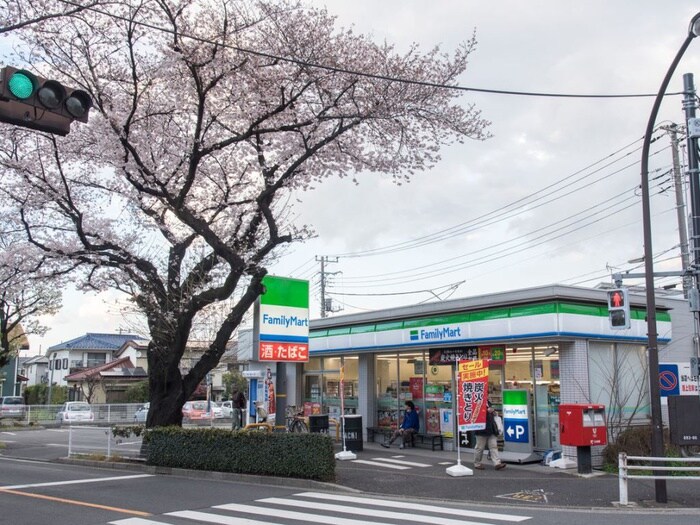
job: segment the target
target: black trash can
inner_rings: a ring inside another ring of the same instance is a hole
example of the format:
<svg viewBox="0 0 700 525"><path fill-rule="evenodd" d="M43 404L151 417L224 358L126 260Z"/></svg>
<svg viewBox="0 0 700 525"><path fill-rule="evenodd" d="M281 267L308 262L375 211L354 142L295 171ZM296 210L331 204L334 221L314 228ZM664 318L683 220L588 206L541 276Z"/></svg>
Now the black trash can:
<svg viewBox="0 0 700 525"><path fill-rule="evenodd" d="M309 415L309 431L312 433L329 433L329 414L317 414L315 415Z"/></svg>
<svg viewBox="0 0 700 525"><path fill-rule="evenodd" d="M347 450L354 452L363 451L362 415L346 415L342 417L343 423L343 431L344 445Z"/></svg>

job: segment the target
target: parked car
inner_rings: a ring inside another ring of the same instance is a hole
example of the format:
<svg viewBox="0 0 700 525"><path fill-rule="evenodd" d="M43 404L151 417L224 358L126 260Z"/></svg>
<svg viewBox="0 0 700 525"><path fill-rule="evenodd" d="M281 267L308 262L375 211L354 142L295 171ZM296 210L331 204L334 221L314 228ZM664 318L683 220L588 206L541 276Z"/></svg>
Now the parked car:
<svg viewBox="0 0 700 525"><path fill-rule="evenodd" d="M143 405L137 409L134 415L134 422L139 423L145 423L147 418L148 413L150 408L150 402L148 402Z"/></svg>
<svg viewBox="0 0 700 525"><path fill-rule="evenodd" d="M233 408L232 405L232 401L228 400L229 401L224 401L221 403L221 407L223 415L226 418L232 418L232 412Z"/></svg>
<svg viewBox="0 0 700 525"><path fill-rule="evenodd" d="M207 411L207 400L202 401L189 401L184 404L182 409L183 417L183 422L203 420L209 419L209 415Z"/></svg>
<svg viewBox="0 0 700 525"><path fill-rule="evenodd" d="M94 421L94 414L89 403L82 401L73 401L64 403L56 416L57 420L62 423L85 422L90 422Z"/></svg>
<svg viewBox="0 0 700 525"><path fill-rule="evenodd" d="M26 415L26 408L24 400L21 396L5 396L0 398L0 419L6 418L23 419Z"/></svg>
<svg viewBox="0 0 700 525"><path fill-rule="evenodd" d="M224 418L224 415L222 407L216 402L214 401L210 401L210 406L211 414L214 419L220 419Z"/></svg>

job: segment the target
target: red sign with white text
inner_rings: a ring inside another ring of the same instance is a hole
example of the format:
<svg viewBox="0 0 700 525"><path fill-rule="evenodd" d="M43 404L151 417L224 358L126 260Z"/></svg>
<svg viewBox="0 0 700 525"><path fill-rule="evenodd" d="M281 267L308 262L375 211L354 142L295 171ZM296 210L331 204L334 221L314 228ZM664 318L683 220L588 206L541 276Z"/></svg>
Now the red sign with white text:
<svg viewBox="0 0 700 525"><path fill-rule="evenodd" d="M309 358L308 349L308 344L275 342L260 342L259 347L259 361L275 361L298 362L308 362Z"/></svg>
<svg viewBox="0 0 700 525"><path fill-rule="evenodd" d="M489 361L485 359L469 361L458 361L458 429L463 432L484 429L486 424L486 415L488 396L488 378L489 370L488 365Z"/></svg>

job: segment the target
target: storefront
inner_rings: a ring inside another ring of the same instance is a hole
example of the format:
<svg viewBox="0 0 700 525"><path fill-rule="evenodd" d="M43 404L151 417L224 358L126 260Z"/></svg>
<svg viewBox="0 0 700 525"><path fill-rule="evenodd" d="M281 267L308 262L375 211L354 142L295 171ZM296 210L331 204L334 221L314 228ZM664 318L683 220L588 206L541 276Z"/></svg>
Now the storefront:
<svg viewBox="0 0 700 525"><path fill-rule="evenodd" d="M343 378L345 413L362 415L365 427L394 427L401 421L404 402L411 399L418 409L423 432L444 434L453 445L455 427L454 368L456 359L489 358L489 400L500 409L506 390L524 390L528 392L531 417L530 438L536 450L543 451L558 447L558 407L560 403L603 403L617 416L649 417L649 406L645 363L646 331L644 296L631 294L632 320L630 329L612 330L609 325L605 290L557 286L549 286L484 296L311 321L310 344L310 361L304 365L296 394L308 413L327 413L334 417L340 416L341 374ZM671 343L671 309L685 303L659 298L656 303L660 346ZM615 378L611 375L624 368L624 378ZM617 407L612 396L623 400Z"/></svg>

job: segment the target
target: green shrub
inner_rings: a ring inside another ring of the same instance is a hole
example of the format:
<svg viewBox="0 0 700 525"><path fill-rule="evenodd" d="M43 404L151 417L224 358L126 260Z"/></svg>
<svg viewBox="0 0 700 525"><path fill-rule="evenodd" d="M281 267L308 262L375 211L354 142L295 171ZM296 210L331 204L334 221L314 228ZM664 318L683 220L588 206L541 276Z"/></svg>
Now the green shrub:
<svg viewBox="0 0 700 525"><path fill-rule="evenodd" d="M335 481L335 461L332 439L327 435L318 433L278 433L235 431L224 429L192 429L176 427L160 427L149 430L147 464L166 467L309 479L324 481Z"/></svg>
<svg viewBox="0 0 700 525"><path fill-rule="evenodd" d="M616 441L607 445L603 451L603 460L605 470L616 473L618 469L619 455L623 451L629 456L652 457L652 449L651 442L652 430L651 426L636 426L630 427L620 433ZM680 451L678 447L669 442L670 438L667 430L664 433L664 442L665 446L664 457L680 457ZM682 466L682 463L677 462L667 464L667 466ZM677 472L672 472L668 475L685 475L685 474ZM646 464L651 465L650 462L636 464ZM646 471L640 471L641 474Z"/></svg>

